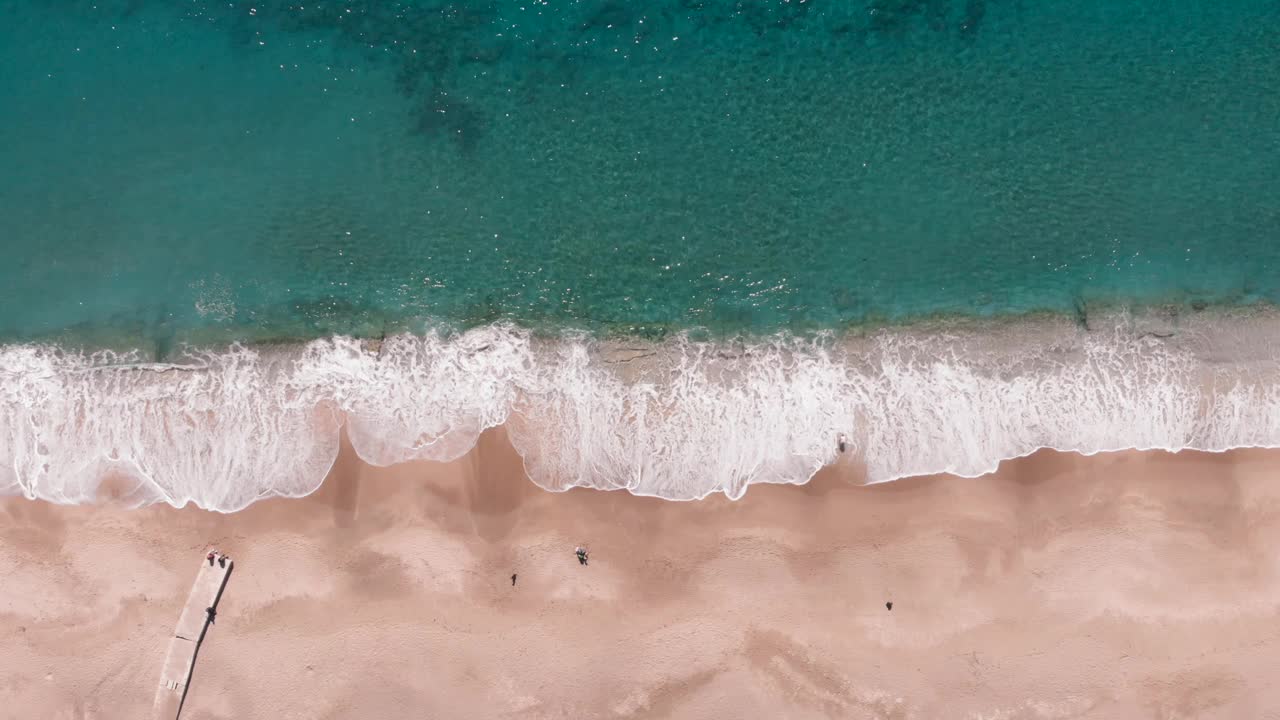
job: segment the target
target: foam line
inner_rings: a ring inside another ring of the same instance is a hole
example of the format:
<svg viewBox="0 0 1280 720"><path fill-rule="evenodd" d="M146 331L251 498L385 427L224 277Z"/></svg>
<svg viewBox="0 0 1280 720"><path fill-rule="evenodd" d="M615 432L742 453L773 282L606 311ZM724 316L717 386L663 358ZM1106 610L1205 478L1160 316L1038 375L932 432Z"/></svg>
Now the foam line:
<svg viewBox="0 0 1280 720"><path fill-rule="evenodd" d="M1096 320L1090 332L1057 318L900 328L863 336L775 337L699 343L682 337L658 344L608 342L574 334L545 339L505 324L460 333L391 337L378 345L340 336L298 345L189 350L173 364L150 364L131 354L73 352L42 344L0 347L0 492L66 504L100 500L105 476L133 481L121 494L138 504L161 502L234 512L263 497L304 495L316 489L336 459L342 422L360 456L373 464L454 459L471 450L484 430L504 423L534 482L549 491L588 486L685 501L720 492L736 500L755 482L802 483L835 457L835 437L842 432L864 460L872 482L943 472L970 477L994 470L998 463L1045 447L1087 453L1130 448L1219 450L1280 445L1280 369L1267 349L1280 337L1280 322L1269 311L1217 316L1125 315Z"/></svg>

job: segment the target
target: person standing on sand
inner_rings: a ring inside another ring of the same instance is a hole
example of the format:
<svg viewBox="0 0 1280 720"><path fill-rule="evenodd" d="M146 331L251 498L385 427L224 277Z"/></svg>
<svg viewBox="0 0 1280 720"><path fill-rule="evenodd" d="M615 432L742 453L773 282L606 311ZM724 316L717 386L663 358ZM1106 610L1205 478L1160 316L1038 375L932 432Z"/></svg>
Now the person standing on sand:
<svg viewBox="0 0 1280 720"><path fill-rule="evenodd" d="M588 565L588 552L586 548L582 546L580 546L575 549L575 553L581 565Z"/></svg>
<svg viewBox="0 0 1280 720"><path fill-rule="evenodd" d="M516 572L511 575L511 580L513 588L516 584L517 576Z"/></svg>

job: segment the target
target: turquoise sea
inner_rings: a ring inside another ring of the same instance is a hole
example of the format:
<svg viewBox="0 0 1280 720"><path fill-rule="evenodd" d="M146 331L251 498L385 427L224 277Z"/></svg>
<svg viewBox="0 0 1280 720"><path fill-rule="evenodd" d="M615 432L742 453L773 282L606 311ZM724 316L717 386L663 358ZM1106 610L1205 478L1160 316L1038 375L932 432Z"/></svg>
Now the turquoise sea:
<svg viewBox="0 0 1280 720"><path fill-rule="evenodd" d="M1280 5L1272 0L1214 2L1127 0L797 0L620 2L553 0L282 1L0 0L0 251L0 335L10 340L113 331L164 343L175 338L304 337L510 320L539 329L562 327L646 332L696 327L729 332L805 331L945 313L988 315L1045 309L1072 312L1082 302L1249 302L1280 299L1280 45Z"/></svg>
<svg viewBox="0 0 1280 720"><path fill-rule="evenodd" d="M261 496L311 491L336 452L338 422L345 423L362 455L375 462L458 456L484 428L506 423L535 481L554 489L583 484L678 498L740 492L752 482L802 482L831 456L839 432L867 459L872 481L946 469L968 475L1035 448L1222 447L1280 442L1269 384L1231 400L1233 431L1203 420L1226 401L1196 373L1204 348L1149 348L1151 332L1131 326L1104 348L1093 309L1268 307L1280 298L1280 4L1273 0L751 0L219 0L0 0L0 488L69 503L87 499L106 471L138 477L144 498L233 510ZM1063 346L1019 340L995 360L980 339L920 348L900 337L853 349L837 339L938 318L1025 316L1064 315ZM623 378L603 341L659 343L654 374ZM280 357L233 341L295 341ZM393 339L371 356L343 336ZM1077 411L1070 424L1043 414L1050 403ZM93 347L138 348L134 356L93 354ZM1137 428L1134 407L1159 417Z"/></svg>

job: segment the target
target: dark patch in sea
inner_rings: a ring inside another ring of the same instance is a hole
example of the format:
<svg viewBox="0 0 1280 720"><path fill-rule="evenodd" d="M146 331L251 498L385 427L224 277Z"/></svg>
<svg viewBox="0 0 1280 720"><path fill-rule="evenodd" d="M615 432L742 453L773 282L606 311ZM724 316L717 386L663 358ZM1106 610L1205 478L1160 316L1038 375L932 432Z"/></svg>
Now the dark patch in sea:
<svg viewBox="0 0 1280 720"><path fill-rule="evenodd" d="M970 37L975 34L986 12L986 0L966 0L963 17L959 27L960 32L962 36Z"/></svg>
<svg viewBox="0 0 1280 720"><path fill-rule="evenodd" d="M457 97L442 89L434 88L423 100L416 113L414 129L416 133L431 139L444 138L455 143L464 156L472 155L483 131L484 121L482 114L467 98Z"/></svg>
<svg viewBox="0 0 1280 720"><path fill-rule="evenodd" d="M868 0L869 28L870 32L887 35L902 35L912 29L918 19L923 19L925 27L936 33L943 33L953 26L963 37L970 37L976 33L986 12L986 0Z"/></svg>
<svg viewBox="0 0 1280 720"><path fill-rule="evenodd" d="M613 0L601 4L581 25L582 30L600 29L629 28L638 19L638 15L630 4Z"/></svg>
<svg viewBox="0 0 1280 720"><path fill-rule="evenodd" d="M1090 330L1088 310L1087 305L1085 300L1079 296L1072 296L1072 302L1073 312L1076 324L1082 329L1086 331Z"/></svg>
<svg viewBox="0 0 1280 720"><path fill-rule="evenodd" d="M286 34L300 35L289 42L322 44L334 50L334 67L344 71L378 67L391 71L396 91L410 101L409 130L428 141L452 143L460 154L473 155L495 120L503 116L509 103L525 104L571 89L620 62L649 62L648 56L667 64L670 50L681 51L715 35L751 33L759 39L744 50L762 58L795 48L794 38L781 39L781 34L823 32L839 37L868 32L894 38L924 26L933 32L954 31L972 38L985 16L988 0L867 0L864 15L821 0L736 0L719 4L705 0L674 0L648 4L611 0L582 5L529 7L495 0L323 0L299 4L290 0L191 0L174 12L227 32L234 43L249 48ZM159 5L141 0L61 0L87 12L114 13L123 19ZM678 33L691 35L696 42L656 49Z"/></svg>
<svg viewBox="0 0 1280 720"><path fill-rule="evenodd" d="M785 0L772 0L764 3L759 0L739 0L735 5L735 13L739 15L758 36L762 36L767 32L772 30L785 31L808 15L816 3Z"/></svg>
<svg viewBox="0 0 1280 720"><path fill-rule="evenodd" d="M882 34L895 34L904 32L912 19L917 15L924 4L923 0L870 0L868 5L869 23L869 28L872 32Z"/></svg>

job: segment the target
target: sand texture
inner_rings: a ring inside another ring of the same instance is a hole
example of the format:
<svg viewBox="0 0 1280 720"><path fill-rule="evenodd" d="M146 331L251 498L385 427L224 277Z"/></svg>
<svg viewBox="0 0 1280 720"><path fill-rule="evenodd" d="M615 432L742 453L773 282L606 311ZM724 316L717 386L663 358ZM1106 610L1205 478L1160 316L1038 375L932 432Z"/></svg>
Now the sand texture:
<svg viewBox="0 0 1280 720"><path fill-rule="evenodd" d="M549 494L523 479L518 459L499 428L458 462L374 468L357 461L347 448L319 493L300 500L268 500L231 515L168 508L63 507L11 498L0 505L0 719L80 720L148 717L166 647L204 548L211 544L235 558L236 569L199 657L183 717L189 720L448 718L984 718L1280 718L1280 451L1244 450L1217 455L1126 452L1089 457L1047 452L1004 463L994 475L968 480L938 475L860 488L854 464L825 471L810 486L754 486L743 499L680 503L588 490ZM579 566L572 549L583 542L591 547L590 566Z"/></svg>

